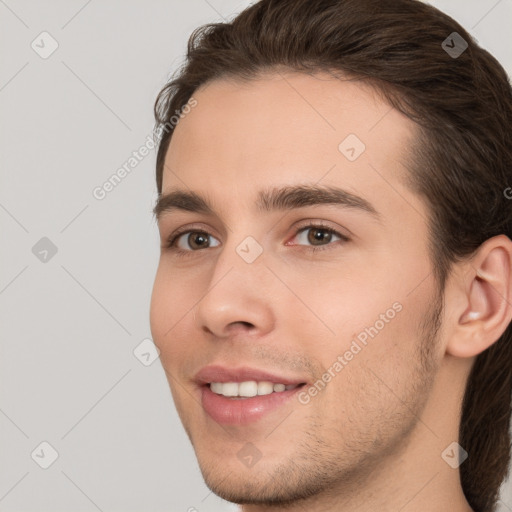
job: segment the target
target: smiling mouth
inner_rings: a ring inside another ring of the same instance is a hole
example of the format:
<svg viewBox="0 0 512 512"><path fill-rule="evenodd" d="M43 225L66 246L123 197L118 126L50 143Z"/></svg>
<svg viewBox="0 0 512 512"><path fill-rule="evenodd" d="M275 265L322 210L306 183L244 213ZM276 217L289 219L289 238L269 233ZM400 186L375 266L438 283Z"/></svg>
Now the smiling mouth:
<svg viewBox="0 0 512 512"><path fill-rule="evenodd" d="M305 383L286 385L282 383L275 383L268 381L256 381L233 382L212 382L206 385L214 393L227 398L236 399L245 399L279 393L296 389L305 385Z"/></svg>
<svg viewBox="0 0 512 512"><path fill-rule="evenodd" d="M279 377L274 377L277 382L269 380L228 380L225 375L212 375L211 379L205 380L201 386L201 403L205 411L216 423L240 427L257 422L273 411L276 411L290 403L292 399L307 384L298 380L294 382L287 381L279 382ZM229 377L233 379L234 375ZM219 382L222 378L223 382Z"/></svg>

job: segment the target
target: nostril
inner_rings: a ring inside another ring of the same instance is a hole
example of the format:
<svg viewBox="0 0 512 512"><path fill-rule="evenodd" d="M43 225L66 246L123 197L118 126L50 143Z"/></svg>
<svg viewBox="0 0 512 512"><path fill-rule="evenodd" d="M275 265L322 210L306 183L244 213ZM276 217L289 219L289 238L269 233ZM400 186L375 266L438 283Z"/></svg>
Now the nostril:
<svg viewBox="0 0 512 512"><path fill-rule="evenodd" d="M238 326L246 328L252 328L255 326L251 323L246 321L235 321L237 322L232 322L229 326L230 329L236 329Z"/></svg>

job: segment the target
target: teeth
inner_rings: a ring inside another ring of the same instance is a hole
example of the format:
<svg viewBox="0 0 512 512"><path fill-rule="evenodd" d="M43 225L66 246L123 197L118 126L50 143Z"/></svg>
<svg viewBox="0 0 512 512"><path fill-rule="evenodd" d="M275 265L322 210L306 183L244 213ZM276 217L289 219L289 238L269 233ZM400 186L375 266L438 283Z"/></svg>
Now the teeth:
<svg viewBox="0 0 512 512"><path fill-rule="evenodd" d="M221 383L212 383L210 384L210 388L214 393L221 394L222 394L223 386L223 384Z"/></svg>
<svg viewBox="0 0 512 512"><path fill-rule="evenodd" d="M225 396L230 397L237 396L239 391L239 387L238 384L233 382L234 383L224 383L223 385L222 394Z"/></svg>
<svg viewBox="0 0 512 512"><path fill-rule="evenodd" d="M237 385L238 389L238 395L244 397L252 397L257 395L258 391L258 386L257 382L253 381L247 381L241 383Z"/></svg>
<svg viewBox="0 0 512 512"><path fill-rule="evenodd" d="M266 395L271 394L274 390L274 386L271 382L265 381L258 383L258 395Z"/></svg>
<svg viewBox="0 0 512 512"><path fill-rule="evenodd" d="M210 388L214 393L229 397L240 397L247 398L257 396L267 395L276 392L282 392L286 390L297 388L297 385L287 385L280 383L274 383L267 381L258 382L254 381L245 381L240 383L234 382L228 382L224 383L214 382L210 383Z"/></svg>

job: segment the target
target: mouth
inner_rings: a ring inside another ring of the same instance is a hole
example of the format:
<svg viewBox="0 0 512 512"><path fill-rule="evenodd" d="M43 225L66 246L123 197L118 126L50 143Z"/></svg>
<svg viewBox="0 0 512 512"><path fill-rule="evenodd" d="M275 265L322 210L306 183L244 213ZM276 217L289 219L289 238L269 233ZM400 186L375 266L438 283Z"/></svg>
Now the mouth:
<svg viewBox="0 0 512 512"><path fill-rule="evenodd" d="M214 382L207 384L212 392L218 395L234 399L247 399L259 396L266 396L275 393L284 393L282 392L293 390L306 384L305 383L293 384L274 383L269 381L246 381L242 382Z"/></svg>
<svg viewBox="0 0 512 512"><path fill-rule="evenodd" d="M246 425L257 422L273 411L281 409L308 383L304 380L277 376L264 371L246 368L235 369L217 366L210 366L202 369L195 377L200 390L202 407L209 417L219 424L232 425Z"/></svg>
<svg viewBox="0 0 512 512"><path fill-rule="evenodd" d="M201 402L204 410L211 419L220 424L241 426L255 423L272 412L283 408L306 384L286 385L280 383L246 381L242 382L211 383L201 386ZM264 393L252 395L256 387ZM251 393L251 396L242 396L242 393Z"/></svg>

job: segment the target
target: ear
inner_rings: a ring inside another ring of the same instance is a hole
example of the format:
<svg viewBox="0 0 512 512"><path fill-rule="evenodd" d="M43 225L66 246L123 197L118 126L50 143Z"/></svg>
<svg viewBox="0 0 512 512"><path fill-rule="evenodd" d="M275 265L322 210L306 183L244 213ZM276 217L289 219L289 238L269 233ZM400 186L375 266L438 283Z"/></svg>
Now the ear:
<svg viewBox="0 0 512 512"><path fill-rule="evenodd" d="M512 242L506 235L500 235L489 239L481 245L469 261L463 263L465 268L457 289L458 296L456 301L458 309L454 311L457 322L450 337L446 349L447 353L457 357L466 358L475 356L482 352L498 340L512 320Z"/></svg>

